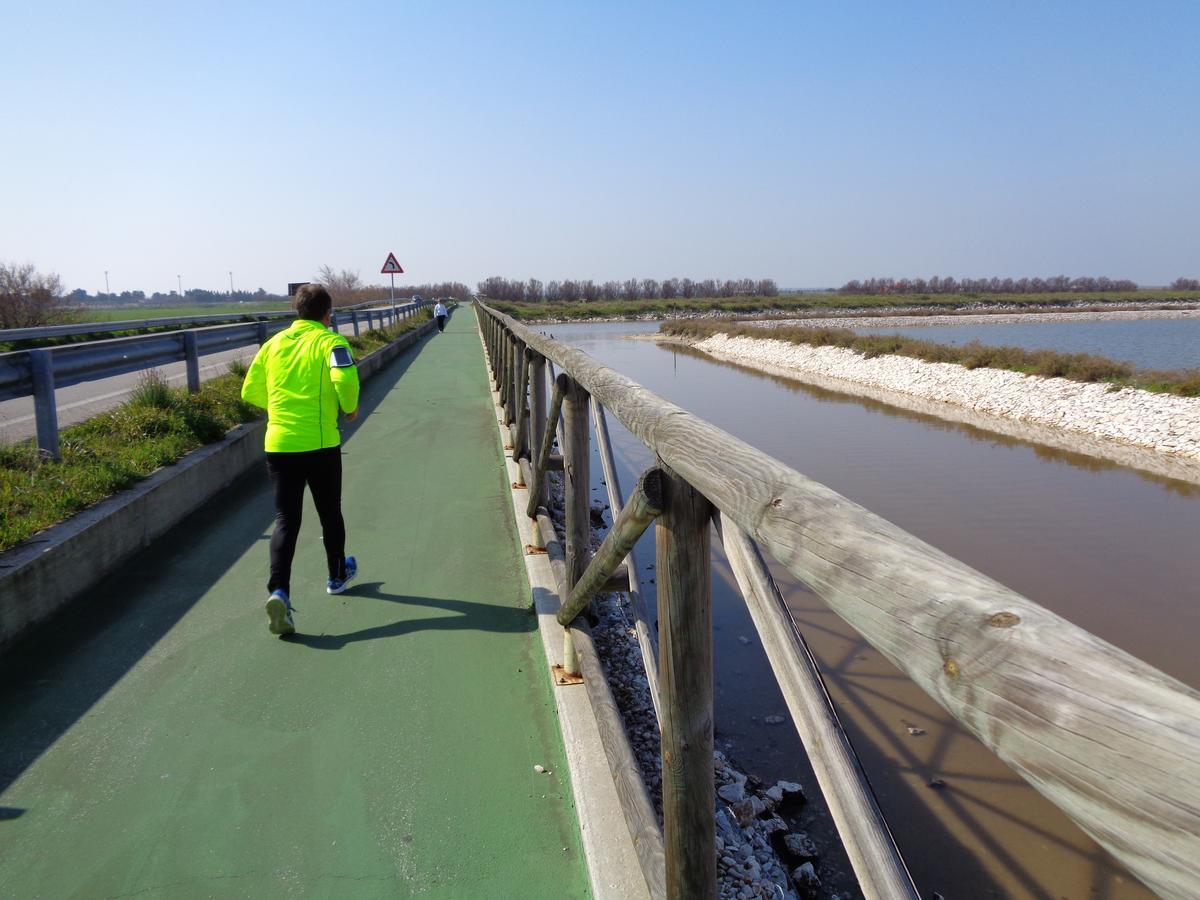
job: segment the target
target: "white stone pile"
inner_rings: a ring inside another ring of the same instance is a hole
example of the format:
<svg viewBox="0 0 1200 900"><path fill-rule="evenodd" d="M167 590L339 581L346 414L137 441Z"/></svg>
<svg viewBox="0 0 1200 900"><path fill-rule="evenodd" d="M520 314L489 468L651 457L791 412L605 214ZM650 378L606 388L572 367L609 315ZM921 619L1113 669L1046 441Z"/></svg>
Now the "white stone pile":
<svg viewBox="0 0 1200 900"><path fill-rule="evenodd" d="M733 337L720 333L693 344L711 355L753 366L758 364L852 382L933 401L939 401L1007 419L1051 427L1142 448L1190 460L1200 460L1200 399L1153 393L1133 388L1114 389L1109 385L1035 376L989 368L969 369L953 363L934 363L901 356L881 356L869 359L852 350L834 347L803 345L767 338Z"/></svg>

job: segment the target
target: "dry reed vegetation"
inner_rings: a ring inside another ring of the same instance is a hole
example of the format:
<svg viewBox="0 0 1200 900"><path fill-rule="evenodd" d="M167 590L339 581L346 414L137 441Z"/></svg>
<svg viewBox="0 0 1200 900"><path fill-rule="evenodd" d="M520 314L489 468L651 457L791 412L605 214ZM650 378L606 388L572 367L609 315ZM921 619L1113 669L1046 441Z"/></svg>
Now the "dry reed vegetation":
<svg viewBox="0 0 1200 900"><path fill-rule="evenodd" d="M789 326L766 329L758 326L688 320L664 322L660 328L662 334L700 340L721 333L733 336L780 340L797 344L838 347L851 350L869 358L885 355L899 355L931 362L953 363L969 368L994 368L1047 377L1060 377L1075 381L1108 383L1116 387L1134 387L1149 391L1192 397L1200 396L1200 370L1186 370L1174 372L1139 370L1127 364L1091 354L1071 354L1048 350L1030 350L1009 346L992 347L975 342L960 346L942 344L894 335L861 335L846 328Z"/></svg>

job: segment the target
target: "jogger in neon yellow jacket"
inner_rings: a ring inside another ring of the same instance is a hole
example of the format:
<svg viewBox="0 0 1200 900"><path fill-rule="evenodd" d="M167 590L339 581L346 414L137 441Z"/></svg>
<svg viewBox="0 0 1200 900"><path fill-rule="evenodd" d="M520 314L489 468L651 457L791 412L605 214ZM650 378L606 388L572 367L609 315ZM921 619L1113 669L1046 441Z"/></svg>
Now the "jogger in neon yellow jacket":
<svg viewBox="0 0 1200 900"><path fill-rule="evenodd" d="M246 375L242 390L243 400L268 410L265 450L269 452L300 452L339 446L341 440L337 425L338 410L354 415L358 406L359 381L346 338L329 330L324 322L298 318L288 329L274 336L261 347Z"/></svg>
<svg viewBox="0 0 1200 900"><path fill-rule="evenodd" d="M290 573L301 521L305 486L309 486L321 521L329 571L327 592L340 594L358 571L355 558L345 556L345 529L341 511L341 439L336 418L341 410L351 422L358 416L359 380L347 339L329 330L333 301L323 285L308 284L297 293L297 321L262 345L248 371L242 387L242 399L268 410L265 444L269 472L275 485L276 525L271 539L268 611L271 632L282 635L295 632L290 593Z"/></svg>

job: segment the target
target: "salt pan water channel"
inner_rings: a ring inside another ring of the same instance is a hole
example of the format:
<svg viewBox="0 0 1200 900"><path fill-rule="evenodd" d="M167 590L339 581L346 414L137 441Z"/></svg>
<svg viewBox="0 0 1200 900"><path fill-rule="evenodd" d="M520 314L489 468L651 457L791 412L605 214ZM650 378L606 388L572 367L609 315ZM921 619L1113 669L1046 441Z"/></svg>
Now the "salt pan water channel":
<svg viewBox="0 0 1200 900"><path fill-rule="evenodd" d="M687 350L626 337L655 332L656 323L610 323L540 328L792 466L948 553L1191 686L1200 686L1200 555L1195 552L1200 527L1200 488L1096 460L719 362ZM795 619L817 657L835 702L923 896L939 892L947 898L1145 898L1153 895L966 731L781 567L771 566ZM737 764L764 780L798 779L814 797L817 789L746 610L714 539L713 613L716 666L716 741ZM610 421L623 485L652 462L644 446ZM814 810L806 827L826 850L823 867L836 860L835 832ZM825 882L834 891L848 883L836 875ZM654 552L640 550L643 567Z"/></svg>

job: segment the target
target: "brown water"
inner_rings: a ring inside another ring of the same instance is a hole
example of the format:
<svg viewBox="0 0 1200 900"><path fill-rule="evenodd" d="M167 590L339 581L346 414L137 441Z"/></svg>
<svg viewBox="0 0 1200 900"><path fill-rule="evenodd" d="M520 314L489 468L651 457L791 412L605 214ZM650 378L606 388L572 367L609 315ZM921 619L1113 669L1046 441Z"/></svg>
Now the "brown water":
<svg viewBox="0 0 1200 900"><path fill-rule="evenodd" d="M1200 530L1200 489L1085 457L1049 449L919 414L773 377L621 335L651 327L609 326L554 326L552 332L664 397L718 425L941 549L1190 685L1200 686L1200 555L1194 551ZM1153 896L1103 851L781 568L772 569L799 626L812 646L836 703L923 896L937 890L946 897L1137 898ZM766 725L766 716L788 715L743 604L718 551L714 575L714 635L717 673L717 740L744 768L768 781L787 776L813 786L797 736L789 725ZM648 451L610 418L623 487L653 460ZM830 828L814 815L812 831L832 845ZM652 545L639 547L643 568L653 561ZM826 864L824 873L836 888L842 883ZM927 733L910 735L910 724Z"/></svg>

